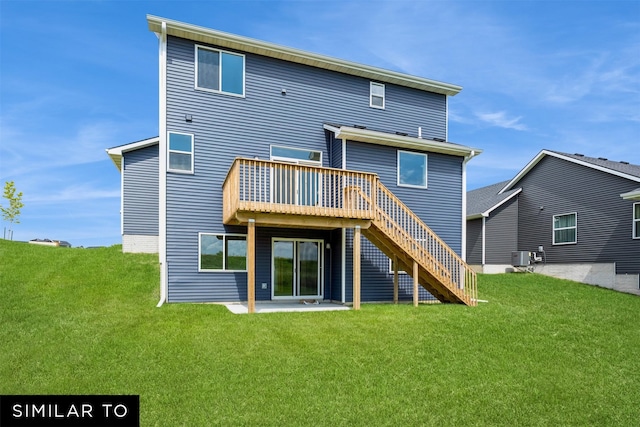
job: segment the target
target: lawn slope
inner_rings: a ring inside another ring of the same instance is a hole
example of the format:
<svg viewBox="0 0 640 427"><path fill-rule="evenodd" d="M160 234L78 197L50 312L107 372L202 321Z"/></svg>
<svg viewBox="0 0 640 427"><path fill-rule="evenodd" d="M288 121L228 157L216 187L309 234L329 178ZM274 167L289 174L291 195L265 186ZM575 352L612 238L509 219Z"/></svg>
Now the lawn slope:
<svg viewBox="0 0 640 427"><path fill-rule="evenodd" d="M636 425L640 416L640 334L637 322L640 305L639 297L536 275L480 276L479 297L489 301L473 308L456 305L364 305L360 312L281 313L256 315L232 315L222 306L202 304L167 304L157 309L159 275L156 255L122 254L120 248L78 249L44 247L0 240L0 394L139 394L141 401L141 426L271 425L455 425L617 425Z"/></svg>

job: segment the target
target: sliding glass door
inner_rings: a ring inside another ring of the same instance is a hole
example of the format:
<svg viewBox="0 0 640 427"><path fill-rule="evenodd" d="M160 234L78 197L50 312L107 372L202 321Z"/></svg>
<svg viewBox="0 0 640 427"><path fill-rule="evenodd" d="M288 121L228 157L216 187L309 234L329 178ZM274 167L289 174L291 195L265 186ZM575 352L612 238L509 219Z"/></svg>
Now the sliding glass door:
<svg viewBox="0 0 640 427"><path fill-rule="evenodd" d="M272 298L276 299L309 298L315 299L322 298L322 256L323 240L293 239L274 239L272 257Z"/></svg>

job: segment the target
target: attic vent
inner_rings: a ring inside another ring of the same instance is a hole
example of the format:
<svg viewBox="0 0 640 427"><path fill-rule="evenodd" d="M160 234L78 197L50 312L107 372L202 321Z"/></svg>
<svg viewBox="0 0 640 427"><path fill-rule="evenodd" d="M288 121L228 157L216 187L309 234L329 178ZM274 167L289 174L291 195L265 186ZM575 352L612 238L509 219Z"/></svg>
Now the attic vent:
<svg viewBox="0 0 640 427"><path fill-rule="evenodd" d="M580 157L584 157L584 154L578 153L573 154Z"/></svg>
<svg viewBox="0 0 640 427"><path fill-rule="evenodd" d="M607 161L609 159L602 157L598 157L599 160Z"/></svg>
<svg viewBox="0 0 640 427"><path fill-rule="evenodd" d="M619 163L627 165L629 165L629 162L625 161L620 161Z"/></svg>
<svg viewBox="0 0 640 427"><path fill-rule="evenodd" d="M354 128L361 129L366 129L366 126L360 125L354 125Z"/></svg>
<svg viewBox="0 0 640 427"><path fill-rule="evenodd" d="M408 133L402 132L395 132L395 134L402 136L408 136Z"/></svg>

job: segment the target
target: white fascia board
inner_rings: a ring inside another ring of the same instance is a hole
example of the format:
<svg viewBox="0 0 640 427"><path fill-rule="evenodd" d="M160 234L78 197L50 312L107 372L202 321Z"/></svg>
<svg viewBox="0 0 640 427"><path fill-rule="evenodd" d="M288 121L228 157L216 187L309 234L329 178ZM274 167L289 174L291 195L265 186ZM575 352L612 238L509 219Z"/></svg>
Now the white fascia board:
<svg viewBox="0 0 640 427"><path fill-rule="evenodd" d="M151 32L160 33L162 28L162 23L166 22L166 30L168 35L237 50L330 70L383 82L390 83L436 93L453 96L462 90L461 86L442 82L366 65L309 52L215 30L151 15L147 15L148 27Z"/></svg>
<svg viewBox="0 0 640 427"><path fill-rule="evenodd" d="M640 200L640 188L637 189L626 193L620 194L620 198L621 197L626 200Z"/></svg>
<svg viewBox="0 0 640 427"><path fill-rule="evenodd" d="M483 150L445 142L441 142L414 137L405 136L370 130L343 126L337 127L325 124L323 128L334 133L336 138L402 148L460 156L471 158L481 153Z"/></svg>
<svg viewBox="0 0 640 427"><path fill-rule="evenodd" d="M484 212L483 211L482 216L487 217L491 214L490 213L510 200L517 195L522 192L522 188L518 188L515 192L496 204L488 209Z"/></svg>
<svg viewBox="0 0 640 427"><path fill-rule="evenodd" d="M159 143L159 137L151 138L107 149L105 150L118 169L121 170L122 157L123 153L132 151L154 145Z"/></svg>
<svg viewBox="0 0 640 427"><path fill-rule="evenodd" d="M502 194L504 191L508 191L513 186L521 179L546 156L552 156L561 159L583 166L634 181L640 182L640 177L627 174L577 159L546 150L543 150L537 155L503 188L502 188L498 194Z"/></svg>
<svg viewBox="0 0 640 427"><path fill-rule="evenodd" d="M482 218L486 216L485 213L480 213L478 214L468 215L466 218L467 221L471 220L478 219Z"/></svg>
<svg viewBox="0 0 640 427"><path fill-rule="evenodd" d="M493 211L517 195L522 192L522 188L520 188L512 194L502 200L485 211L484 212L471 215L468 215L465 219L470 220L489 217L491 212Z"/></svg>

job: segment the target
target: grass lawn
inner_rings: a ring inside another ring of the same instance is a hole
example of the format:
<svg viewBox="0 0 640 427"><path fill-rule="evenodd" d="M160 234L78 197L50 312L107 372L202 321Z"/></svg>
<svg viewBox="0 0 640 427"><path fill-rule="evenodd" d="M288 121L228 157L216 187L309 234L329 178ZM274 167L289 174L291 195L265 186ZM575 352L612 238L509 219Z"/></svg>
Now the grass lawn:
<svg viewBox="0 0 640 427"><path fill-rule="evenodd" d="M199 304L169 304L155 308L159 298L157 256L122 254L119 247L96 249L52 248L0 240L0 394L140 394L142 426L272 425L352 426L396 425L550 425L637 426L640 419L640 355L640 297L536 275L509 274L479 277L479 298L490 301L473 308L456 305L362 305L362 311L233 315L222 306Z"/></svg>

